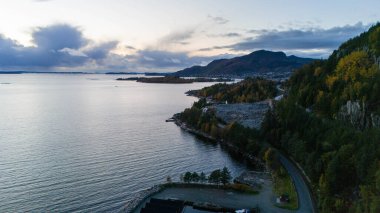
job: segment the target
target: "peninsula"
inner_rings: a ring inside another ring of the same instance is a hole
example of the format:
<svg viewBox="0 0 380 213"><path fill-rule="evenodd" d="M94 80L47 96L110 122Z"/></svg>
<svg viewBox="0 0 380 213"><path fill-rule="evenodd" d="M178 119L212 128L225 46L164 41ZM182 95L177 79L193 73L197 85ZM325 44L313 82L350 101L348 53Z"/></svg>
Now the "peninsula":
<svg viewBox="0 0 380 213"><path fill-rule="evenodd" d="M149 77L151 78L145 77L138 77L122 78L118 78L115 80L122 81L134 81L144 83L154 83L173 84L184 84L198 82L230 82L235 80L228 78L183 78L175 76L166 76L164 77Z"/></svg>

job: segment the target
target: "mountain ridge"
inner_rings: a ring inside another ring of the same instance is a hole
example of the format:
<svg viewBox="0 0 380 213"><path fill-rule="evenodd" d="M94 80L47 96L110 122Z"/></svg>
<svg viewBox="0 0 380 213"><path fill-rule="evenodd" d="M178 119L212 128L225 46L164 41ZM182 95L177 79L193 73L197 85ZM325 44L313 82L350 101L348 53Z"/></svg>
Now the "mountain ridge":
<svg viewBox="0 0 380 213"><path fill-rule="evenodd" d="M199 66L199 65L191 67L178 71L172 74L181 77L207 77L230 76L237 76L241 77L252 76L262 73L276 72L277 73L290 73L295 69L299 68L308 63L314 60L310 58L303 58L292 55L288 56L283 52L276 52L265 50L258 50L246 55L236 57L229 59L218 59L211 62L205 66Z"/></svg>

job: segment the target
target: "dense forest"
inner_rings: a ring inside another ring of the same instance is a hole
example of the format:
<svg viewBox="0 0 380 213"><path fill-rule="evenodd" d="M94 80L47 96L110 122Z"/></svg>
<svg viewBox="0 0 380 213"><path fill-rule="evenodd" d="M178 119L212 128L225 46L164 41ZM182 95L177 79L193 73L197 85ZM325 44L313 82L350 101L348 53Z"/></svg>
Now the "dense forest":
<svg viewBox="0 0 380 213"><path fill-rule="evenodd" d="M259 101L274 97L277 91L275 83L272 81L261 78L247 78L235 84L217 84L198 90L191 91L188 93L200 97L210 97L216 101L223 102L228 101L228 103L254 102Z"/></svg>
<svg viewBox="0 0 380 213"><path fill-rule="evenodd" d="M368 111L378 113L380 108L380 74L379 70L380 60L380 25L378 24L364 33L342 44L338 50L334 51L332 55L326 60L317 61L303 67L293 74L288 83L289 91L289 96L293 101L302 106L308 108L312 108L314 112L321 115L325 115L331 118L335 116L343 105L350 100L365 103Z"/></svg>
<svg viewBox="0 0 380 213"><path fill-rule="evenodd" d="M318 203L322 212L380 212L380 130L375 121L380 109L380 72L379 68L380 50L380 24L377 24L364 33L346 42L326 60L316 61L298 70L287 83L288 96L276 106L275 111L268 114L261 130L264 137L273 145L283 150L296 159L301 165L311 179L315 193L318 198ZM358 125L350 120L342 120L339 115L343 113L343 107L348 101L359 104L361 110L357 112L350 110L351 116L359 116L361 122L370 121L363 125Z"/></svg>

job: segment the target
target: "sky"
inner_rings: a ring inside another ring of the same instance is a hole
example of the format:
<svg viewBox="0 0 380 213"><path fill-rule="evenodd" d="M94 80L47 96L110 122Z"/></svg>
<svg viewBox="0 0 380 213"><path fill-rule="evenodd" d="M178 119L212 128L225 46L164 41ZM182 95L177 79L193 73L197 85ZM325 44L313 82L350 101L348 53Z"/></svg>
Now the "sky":
<svg viewBox="0 0 380 213"><path fill-rule="evenodd" d="M229 58L249 53L253 51L263 49L275 51L283 51L289 55L317 58L325 58L344 41L361 33L380 20L380 1L376 0L264 0L116 0L0 0L0 70L69 71L91 71L98 72L113 71L166 72L175 71L195 65L205 65L214 59Z"/></svg>

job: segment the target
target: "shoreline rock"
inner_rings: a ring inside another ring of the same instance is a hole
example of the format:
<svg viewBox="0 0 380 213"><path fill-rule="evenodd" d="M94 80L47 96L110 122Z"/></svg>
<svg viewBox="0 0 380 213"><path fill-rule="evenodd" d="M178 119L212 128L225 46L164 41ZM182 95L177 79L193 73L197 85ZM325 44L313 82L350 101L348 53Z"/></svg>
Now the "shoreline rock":
<svg viewBox="0 0 380 213"><path fill-rule="evenodd" d="M254 156L250 154L244 152L239 149L238 147L231 143L227 141L223 140L219 140L206 133L203 132L192 128L187 126L184 122L180 121L176 115L178 114L174 115L173 117L175 121L173 122L182 129L188 132L205 139L215 142L228 149L228 150L240 155L242 158L246 160L251 164L258 167L258 169L265 171L266 169L265 162L264 164L261 160Z"/></svg>

